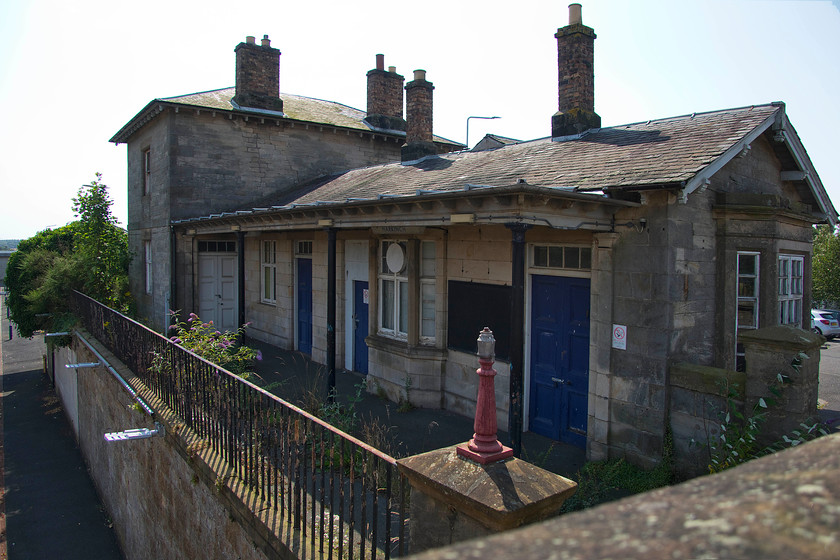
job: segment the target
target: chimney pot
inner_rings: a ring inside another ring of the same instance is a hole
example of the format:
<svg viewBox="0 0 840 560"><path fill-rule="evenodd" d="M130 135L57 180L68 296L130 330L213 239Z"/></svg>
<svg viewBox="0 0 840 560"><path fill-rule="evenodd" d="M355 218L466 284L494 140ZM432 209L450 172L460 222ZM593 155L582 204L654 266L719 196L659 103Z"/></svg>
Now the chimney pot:
<svg viewBox="0 0 840 560"><path fill-rule="evenodd" d="M569 5L569 25L582 25L582 19L581 4L575 3Z"/></svg>
<svg viewBox="0 0 840 560"><path fill-rule="evenodd" d="M246 36L246 43L249 44L255 44L255 37L253 36Z"/></svg>
<svg viewBox="0 0 840 560"><path fill-rule="evenodd" d="M388 69L389 72L392 73L396 73L396 67L394 66L389 66Z"/></svg>
<svg viewBox="0 0 840 560"><path fill-rule="evenodd" d="M384 70L384 54L377 54L376 57L376 69L379 70Z"/></svg>
<svg viewBox="0 0 840 560"><path fill-rule="evenodd" d="M266 47L270 47L270 41L268 35L264 35L261 41L261 46Z"/></svg>
<svg viewBox="0 0 840 560"><path fill-rule="evenodd" d="M417 81L425 81L426 73L426 71L421 69L418 69L414 70L414 80Z"/></svg>

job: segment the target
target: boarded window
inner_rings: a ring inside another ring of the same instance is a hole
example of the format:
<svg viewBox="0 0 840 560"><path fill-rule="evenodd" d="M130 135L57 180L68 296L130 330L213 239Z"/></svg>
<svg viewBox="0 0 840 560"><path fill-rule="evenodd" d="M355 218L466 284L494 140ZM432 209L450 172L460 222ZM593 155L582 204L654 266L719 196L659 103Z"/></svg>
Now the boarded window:
<svg viewBox="0 0 840 560"><path fill-rule="evenodd" d="M448 335L447 344L449 348L474 354L477 350L476 341L481 330L486 326L493 331L496 342L496 357L503 360L509 360L510 348L510 332L512 288L508 286L458 281L448 281Z"/></svg>

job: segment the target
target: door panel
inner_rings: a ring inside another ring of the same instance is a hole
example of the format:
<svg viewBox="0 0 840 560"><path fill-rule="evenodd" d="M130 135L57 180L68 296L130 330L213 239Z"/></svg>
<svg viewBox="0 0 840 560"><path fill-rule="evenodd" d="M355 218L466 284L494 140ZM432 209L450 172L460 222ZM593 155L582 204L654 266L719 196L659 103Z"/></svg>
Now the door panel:
<svg viewBox="0 0 840 560"><path fill-rule="evenodd" d="M590 281L586 279L543 276L534 275L532 279L531 349L529 426L531 430L544 436L581 446L585 445L588 395L589 327L589 291Z"/></svg>
<svg viewBox="0 0 840 560"><path fill-rule="evenodd" d="M354 305L353 309L354 331L353 337L354 343L353 369L358 372L368 374L368 349L365 339L369 332L369 325L368 316L369 305L366 297L368 289L368 282L364 281L354 281Z"/></svg>
<svg viewBox="0 0 840 560"><path fill-rule="evenodd" d="M198 291L199 297L198 314L203 321L212 321L219 330L234 330L238 327L237 320L236 257L228 254L221 255L207 254L200 254L198 259L199 281Z"/></svg>
<svg viewBox="0 0 840 560"><path fill-rule="evenodd" d="M303 353L311 354L312 350L312 263L311 259L306 259L298 258L297 263L297 341L298 350Z"/></svg>

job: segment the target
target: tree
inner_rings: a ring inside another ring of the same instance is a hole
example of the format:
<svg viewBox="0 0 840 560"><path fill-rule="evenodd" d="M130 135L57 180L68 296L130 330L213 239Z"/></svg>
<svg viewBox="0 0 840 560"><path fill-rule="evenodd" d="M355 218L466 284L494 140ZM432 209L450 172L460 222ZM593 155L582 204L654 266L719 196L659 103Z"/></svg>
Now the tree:
<svg viewBox="0 0 840 560"><path fill-rule="evenodd" d="M73 201L73 209L78 220L58 229L41 231L31 238L22 241L10 258L7 268L5 282L10 293L8 303L12 319L17 326L21 336L30 337L39 329L67 330L73 321L70 314L69 303L73 290L78 290L116 309L130 313L133 307L132 298L128 290L128 265L130 258L127 245L127 233L119 227L110 209L112 202L107 193L107 186L102 183L99 173L91 184L81 187Z"/></svg>
<svg viewBox="0 0 840 560"><path fill-rule="evenodd" d="M836 307L840 300L840 240L831 226L827 225L821 225L816 228L814 240L812 266L812 299L813 305Z"/></svg>

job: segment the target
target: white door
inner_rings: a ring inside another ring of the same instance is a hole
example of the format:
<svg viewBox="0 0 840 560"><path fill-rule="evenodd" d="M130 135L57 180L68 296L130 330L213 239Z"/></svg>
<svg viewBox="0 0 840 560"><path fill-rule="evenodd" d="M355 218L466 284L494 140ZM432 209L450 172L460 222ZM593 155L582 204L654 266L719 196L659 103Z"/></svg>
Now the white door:
<svg viewBox="0 0 840 560"><path fill-rule="evenodd" d="M219 330L224 331L238 328L237 321L236 256L228 254L220 255L201 253L198 260L199 278L199 307L198 314L204 322L208 322L212 320Z"/></svg>

